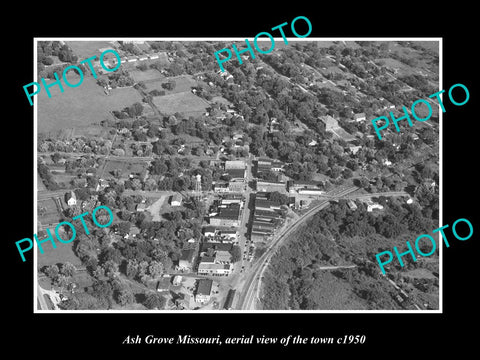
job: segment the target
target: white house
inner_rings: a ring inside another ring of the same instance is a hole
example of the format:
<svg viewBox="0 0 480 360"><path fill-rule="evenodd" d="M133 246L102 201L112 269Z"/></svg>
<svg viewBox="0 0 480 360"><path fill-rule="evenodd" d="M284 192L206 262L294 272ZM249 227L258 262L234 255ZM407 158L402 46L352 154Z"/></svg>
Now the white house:
<svg viewBox="0 0 480 360"><path fill-rule="evenodd" d="M364 113L358 113L360 114L355 114L354 117L354 121L358 122L363 121L367 120L366 119L366 114Z"/></svg>
<svg viewBox="0 0 480 360"><path fill-rule="evenodd" d="M174 194L173 196L172 194L171 200L170 202L171 206L180 206L182 202L182 196L179 194Z"/></svg>
<svg viewBox="0 0 480 360"><path fill-rule="evenodd" d="M76 205L76 196L73 190L65 194L65 199L66 203L70 206L72 206Z"/></svg>
<svg viewBox="0 0 480 360"><path fill-rule="evenodd" d="M383 209L383 206L370 200L365 201L365 202L367 205L367 210L368 212L372 212L375 209Z"/></svg>

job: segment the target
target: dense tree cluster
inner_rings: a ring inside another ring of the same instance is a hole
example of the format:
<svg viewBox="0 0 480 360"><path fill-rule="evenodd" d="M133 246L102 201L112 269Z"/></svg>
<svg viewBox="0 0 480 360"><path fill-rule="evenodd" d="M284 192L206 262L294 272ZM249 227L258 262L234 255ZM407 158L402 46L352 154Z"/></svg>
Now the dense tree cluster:
<svg viewBox="0 0 480 360"><path fill-rule="evenodd" d="M134 80L130 75L127 70L124 69L120 69L108 75L108 83L112 88L121 87L133 86L135 82L134 81ZM101 79L97 82L101 85L103 85L102 80L104 79Z"/></svg>
<svg viewBox="0 0 480 360"><path fill-rule="evenodd" d="M78 58L73 52L69 46L65 44L63 45L58 41L39 41L37 44L37 60L42 63L46 65L51 65L53 62L49 56L57 56L61 62L77 63Z"/></svg>
<svg viewBox="0 0 480 360"><path fill-rule="evenodd" d="M317 213L295 237L298 240L286 243L272 259L270 270L265 277L265 288L266 294L263 298L265 309L317 309L316 297L312 295L322 274L318 267L322 264L336 265L343 261L350 261L358 266L354 269L336 270L335 276L349 283L353 288L353 292L371 308L390 309L398 307L392 299L390 285L378 281L380 274L374 255L379 252L392 247L392 243L400 247L405 245L404 240L398 240L401 235L410 234L416 237L419 233L429 233L438 221L425 216L418 205L408 205L391 197L389 203L384 203L387 207L380 215L367 212L365 206L357 202L358 209L353 211L348 208L344 200L331 204L328 208ZM363 238L362 245L352 246L349 239ZM410 263L407 268L417 267L418 263Z"/></svg>
<svg viewBox="0 0 480 360"><path fill-rule="evenodd" d="M48 167L44 164L39 163L41 164L38 164L38 173L43 183L49 191L50 190L55 190L59 189L59 185L57 183L54 179Z"/></svg>
<svg viewBox="0 0 480 360"><path fill-rule="evenodd" d="M117 118L120 119L135 118L139 116L143 113L143 109L144 109L142 104L138 102L136 102L130 106L126 107L120 111L112 111L113 115Z"/></svg>

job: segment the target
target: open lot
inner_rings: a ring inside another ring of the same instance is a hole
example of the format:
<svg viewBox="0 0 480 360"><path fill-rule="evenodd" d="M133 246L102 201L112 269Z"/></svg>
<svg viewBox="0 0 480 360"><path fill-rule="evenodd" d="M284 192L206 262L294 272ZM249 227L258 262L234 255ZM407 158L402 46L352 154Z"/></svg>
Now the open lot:
<svg viewBox="0 0 480 360"><path fill-rule="evenodd" d="M92 77L85 77L82 84L74 89L67 86L62 82L64 90L62 94L58 86L53 86L50 90L52 97L49 99L44 88L37 96L38 108L38 133L60 130L58 129L73 128L87 126L93 123L98 123L103 120L112 116L110 112L114 110L120 110L137 102L141 102L142 97L133 87L113 89L108 96L104 93L103 88L96 84L96 80ZM79 81L72 76L68 79L73 83ZM48 84L52 83L51 79Z"/></svg>
<svg viewBox="0 0 480 360"><path fill-rule="evenodd" d="M422 278L431 279L435 279L436 277L429 271L425 269L419 268L418 269L410 270L406 272L403 274L402 275L406 277L417 278L421 279Z"/></svg>
<svg viewBox="0 0 480 360"><path fill-rule="evenodd" d="M38 269L40 269L44 266L54 265L53 264L69 262L78 267L82 266L81 260L74 254L72 247L72 243L63 243L57 242L57 248L55 249L52 247L50 242L46 242L42 244L44 252L42 255L36 246L38 259ZM54 228L49 231L53 232Z"/></svg>
<svg viewBox="0 0 480 360"><path fill-rule="evenodd" d="M138 70L134 70L130 71L130 74L132 78L133 78L135 82L145 81L149 81L155 79L162 79L163 82L165 78L165 76L161 74L158 70L154 69L149 69L144 71Z"/></svg>
<svg viewBox="0 0 480 360"><path fill-rule="evenodd" d="M363 310L367 308L362 301L358 297L354 295L353 290L350 284L344 281L340 281L329 270L322 272L322 276L317 279L314 285L310 296L314 299L320 309L327 310L341 310L354 309Z"/></svg>
<svg viewBox="0 0 480 360"><path fill-rule="evenodd" d="M109 48L113 48L112 42L108 41L66 41L66 43L73 51L78 57L80 61L88 58L94 55L97 55L97 59L101 53L100 49Z"/></svg>
<svg viewBox="0 0 480 360"><path fill-rule="evenodd" d="M209 106L208 102L189 92L184 92L175 94L154 97L153 101L156 107L162 112L168 114L173 114L177 112L182 113L186 116L198 116L204 113Z"/></svg>
<svg viewBox="0 0 480 360"><path fill-rule="evenodd" d="M197 86L197 81L193 79L190 75L180 75L182 76L170 77L158 77L157 75L158 81L150 81L146 82L147 90L149 92L155 89L159 90L164 90L166 95L174 94L179 93L186 92L190 92L192 87ZM165 83L171 80L175 81L175 88L172 90L167 90L162 87L162 83Z"/></svg>
<svg viewBox="0 0 480 360"><path fill-rule="evenodd" d="M46 189L46 188L41 178L37 172L37 191L45 191Z"/></svg>
<svg viewBox="0 0 480 360"><path fill-rule="evenodd" d="M133 173L140 173L147 166L145 161L135 161L132 157L132 161L116 160L107 160L105 163L103 173L105 177L113 170L118 169L121 171L121 177L126 177Z"/></svg>
<svg viewBox="0 0 480 360"><path fill-rule="evenodd" d="M39 200L37 205L38 213L38 220L44 225L48 226L48 224L52 224L58 222L60 217L60 214L57 207L55 201L51 198L44 200Z"/></svg>
<svg viewBox="0 0 480 360"><path fill-rule="evenodd" d="M54 181L58 184L63 188L70 188L70 183L72 179L76 177L76 176L71 174L65 173L65 170L61 171L58 169L52 169L51 173L54 180Z"/></svg>

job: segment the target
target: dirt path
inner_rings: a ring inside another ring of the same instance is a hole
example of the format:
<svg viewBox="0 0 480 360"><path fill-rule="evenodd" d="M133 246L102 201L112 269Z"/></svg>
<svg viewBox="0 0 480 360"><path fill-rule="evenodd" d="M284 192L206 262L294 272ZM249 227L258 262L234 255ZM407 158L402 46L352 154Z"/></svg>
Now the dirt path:
<svg viewBox="0 0 480 360"><path fill-rule="evenodd" d="M166 195L162 195L162 196L147 208L147 209L151 214L153 218L152 220L155 221L161 221L162 219L161 215L160 214L160 210L164 203L167 196Z"/></svg>

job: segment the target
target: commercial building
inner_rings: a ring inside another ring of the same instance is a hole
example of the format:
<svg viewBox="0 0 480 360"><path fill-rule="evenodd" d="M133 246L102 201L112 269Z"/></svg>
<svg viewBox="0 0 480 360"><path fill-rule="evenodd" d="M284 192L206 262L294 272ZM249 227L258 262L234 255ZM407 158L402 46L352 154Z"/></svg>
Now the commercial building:
<svg viewBox="0 0 480 360"><path fill-rule="evenodd" d="M241 181L237 180L233 180L229 182L228 186L228 190L231 192L244 192L246 189L246 184L242 179Z"/></svg>
<svg viewBox="0 0 480 360"><path fill-rule="evenodd" d="M221 196L221 203L222 205L226 205L235 203L237 204L241 204L243 200L243 195L241 194L225 194Z"/></svg>
<svg viewBox="0 0 480 360"><path fill-rule="evenodd" d="M226 300L224 305L224 309L229 310L233 308L234 308L234 300L236 299L235 294L236 296L236 290L234 289L230 289L227 295Z"/></svg>
<svg viewBox="0 0 480 360"><path fill-rule="evenodd" d="M231 204L224 208L220 208L218 214L210 218L210 224L214 226L235 227L239 227L240 208L240 204Z"/></svg>
<svg viewBox="0 0 480 360"><path fill-rule="evenodd" d="M299 190L303 189L316 190L321 190L320 186L321 182L307 181L295 181L291 180L287 182L287 188L289 193L299 193Z"/></svg>
<svg viewBox="0 0 480 360"><path fill-rule="evenodd" d="M213 284L213 280L209 279L202 279L198 280L197 285L195 296L195 302L205 303L211 300L211 292Z"/></svg>
<svg viewBox="0 0 480 360"><path fill-rule="evenodd" d="M245 170L246 169L246 165L245 161L241 160L237 160L233 161L225 161L225 170L232 169L241 169Z"/></svg>
<svg viewBox="0 0 480 360"><path fill-rule="evenodd" d="M221 193L228 192L230 191L229 187L229 183L227 182L215 182L213 186L213 191L217 193Z"/></svg>
<svg viewBox="0 0 480 360"><path fill-rule="evenodd" d="M281 205L278 203L268 200L267 200L256 198L255 201L255 210L261 210L270 211L281 210Z"/></svg>
<svg viewBox="0 0 480 360"><path fill-rule="evenodd" d="M256 183L256 189L257 191L266 192L277 192L284 193L286 190L286 184L285 182L273 181L267 181L257 180Z"/></svg>
<svg viewBox="0 0 480 360"><path fill-rule="evenodd" d="M271 171L276 172L278 172L283 171L284 163L280 162L281 161L265 158L258 158L254 163L256 171L257 176L262 174L263 173L267 173Z"/></svg>
<svg viewBox="0 0 480 360"><path fill-rule="evenodd" d="M227 169L225 170L225 174L226 174L230 177L231 181L234 180L244 180L245 178L246 173L246 169Z"/></svg>
<svg viewBox="0 0 480 360"><path fill-rule="evenodd" d="M200 275L221 276L228 276L232 271L232 266L230 263L226 264L216 263L203 263L203 262L199 264L198 269L198 274Z"/></svg>
<svg viewBox="0 0 480 360"><path fill-rule="evenodd" d="M298 190L298 194L309 195L321 195L325 193L325 191L319 189L309 188L303 188Z"/></svg>

